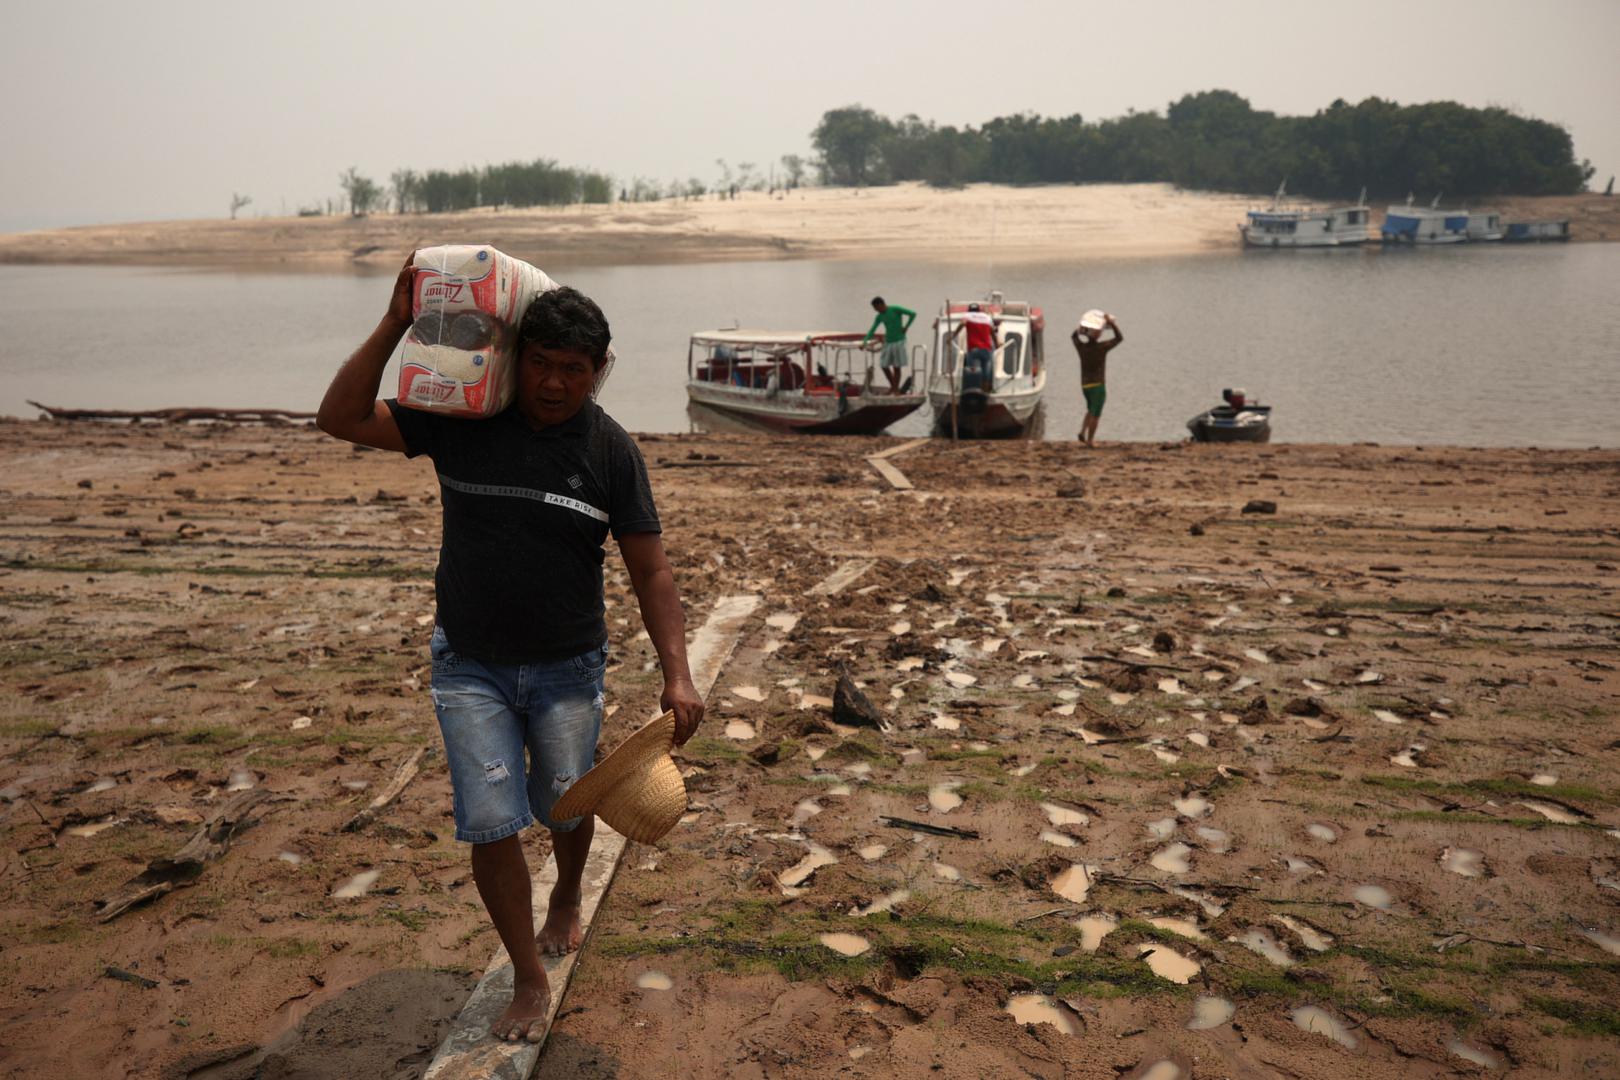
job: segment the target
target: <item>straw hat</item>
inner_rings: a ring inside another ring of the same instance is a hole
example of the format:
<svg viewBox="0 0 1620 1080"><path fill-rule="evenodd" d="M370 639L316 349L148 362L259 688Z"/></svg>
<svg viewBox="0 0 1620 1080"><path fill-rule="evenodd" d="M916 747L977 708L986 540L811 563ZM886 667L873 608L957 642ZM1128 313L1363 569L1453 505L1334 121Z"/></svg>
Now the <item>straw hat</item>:
<svg viewBox="0 0 1620 1080"><path fill-rule="evenodd" d="M1101 330L1106 324L1107 317L1106 313L1098 309L1092 309L1083 314L1079 323L1079 327L1084 330Z"/></svg>
<svg viewBox="0 0 1620 1080"><path fill-rule="evenodd" d="M645 725L579 779L557 801L551 814L554 820L565 820L593 812L610 826L631 840L651 845L672 829L686 809L687 797L682 778L670 755L675 731L675 716L671 710Z"/></svg>

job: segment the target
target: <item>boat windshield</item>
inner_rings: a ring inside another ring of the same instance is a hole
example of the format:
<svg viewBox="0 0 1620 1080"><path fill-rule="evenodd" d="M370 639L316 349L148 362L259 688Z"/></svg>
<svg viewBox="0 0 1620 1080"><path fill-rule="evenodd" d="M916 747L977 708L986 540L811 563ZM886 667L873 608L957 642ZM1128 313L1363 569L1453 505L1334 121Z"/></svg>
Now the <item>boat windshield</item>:
<svg viewBox="0 0 1620 1080"><path fill-rule="evenodd" d="M1001 349L1001 371L1004 376L1013 377L1024 374L1024 335L1019 331L1010 331L1004 335L1004 339Z"/></svg>

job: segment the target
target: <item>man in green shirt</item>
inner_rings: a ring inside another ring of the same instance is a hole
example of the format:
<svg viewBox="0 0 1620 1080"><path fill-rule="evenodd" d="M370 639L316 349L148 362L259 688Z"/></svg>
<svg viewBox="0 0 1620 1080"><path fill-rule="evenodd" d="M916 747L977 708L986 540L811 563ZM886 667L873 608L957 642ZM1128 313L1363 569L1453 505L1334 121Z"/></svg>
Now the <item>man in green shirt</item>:
<svg viewBox="0 0 1620 1080"><path fill-rule="evenodd" d="M916 312L900 306L886 304L882 297L874 297L870 303L877 314L861 343L864 347L881 325L883 329L883 341L880 364L889 382L891 393L900 393L900 371L909 365L905 338L906 332L916 317Z"/></svg>

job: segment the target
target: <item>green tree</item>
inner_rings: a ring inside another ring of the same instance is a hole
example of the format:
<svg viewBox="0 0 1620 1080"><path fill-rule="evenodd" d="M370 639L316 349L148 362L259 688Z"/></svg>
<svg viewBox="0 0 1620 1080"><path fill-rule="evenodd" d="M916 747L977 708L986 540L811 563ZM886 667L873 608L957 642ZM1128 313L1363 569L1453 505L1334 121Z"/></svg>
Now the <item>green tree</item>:
<svg viewBox="0 0 1620 1080"><path fill-rule="evenodd" d="M371 210L381 196L381 190L375 182L366 177L360 175L353 166L340 176L340 183L347 196L352 217L363 216Z"/></svg>
<svg viewBox="0 0 1620 1080"><path fill-rule="evenodd" d="M785 187L790 190L796 189L802 185L808 163L803 156L796 154L786 154L780 158L785 177Z"/></svg>
<svg viewBox="0 0 1620 1080"><path fill-rule="evenodd" d="M811 135L812 144L820 155L819 166L825 183L842 186L859 186L883 182L881 142L893 129L893 123L860 104L827 111Z"/></svg>
<svg viewBox="0 0 1620 1080"><path fill-rule="evenodd" d="M411 210L420 208L418 190L420 179L412 169L395 169L390 178L390 190L394 203L396 213L403 214Z"/></svg>

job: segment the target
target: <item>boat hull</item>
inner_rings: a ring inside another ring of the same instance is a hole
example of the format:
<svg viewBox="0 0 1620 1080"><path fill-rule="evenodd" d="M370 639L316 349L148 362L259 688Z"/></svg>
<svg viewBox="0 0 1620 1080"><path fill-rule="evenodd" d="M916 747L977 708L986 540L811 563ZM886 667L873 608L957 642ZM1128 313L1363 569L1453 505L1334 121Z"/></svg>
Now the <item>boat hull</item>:
<svg viewBox="0 0 1620 1080"><path fill-rule="evenodd" d="M1324 234L1313 236L1284 236L1252 233L1247 228L1240 228L1245 247L1264 249L1353 247L1367 244L1370 238L1365 230L1343 234Z"/></svg>
<svg viewBox="0 0 1620 1080"><path fill-rule="evenodd" d="M1263 411L1251 409L1235 416L1231 409L1219 408L1207 410L1189 420L1186 425L1194 442L1211 443L1268 443L1271 435L1268 406Z"/></svg>
<svg viewBox="0 0 1620 1080"><path fill-rule="evenodd" d="M771 394L720 384L694 382L688 384L688 396L692 402L767 430L816 434L876 434L919 408L925 399L922 394L853 396L844 399L844 409L840 411L838 399L831 395Z"/></svg>
<svg viewBox="0 0 1620 1080"><path fill-rule="evenodd" d="M1042 388L1020 393L1010 394L986 393L976 390L962 392L957 402L955 426L957 436L963 438L1016 438L1029 431L1040 404L1043 392ZM951 394L934 390L929 396L936 431L949 436L952 430Z"/></svg>

